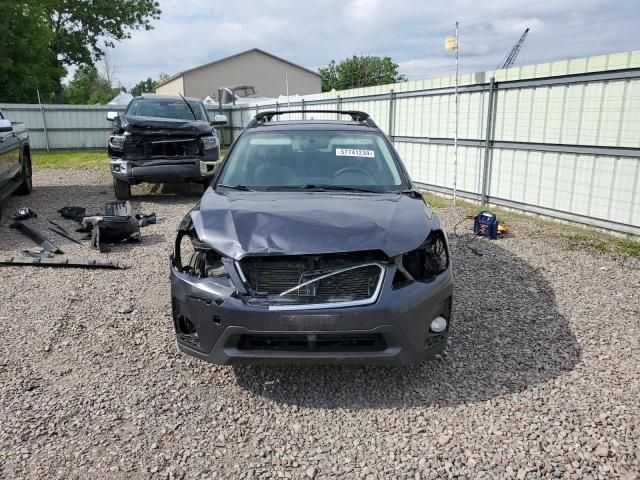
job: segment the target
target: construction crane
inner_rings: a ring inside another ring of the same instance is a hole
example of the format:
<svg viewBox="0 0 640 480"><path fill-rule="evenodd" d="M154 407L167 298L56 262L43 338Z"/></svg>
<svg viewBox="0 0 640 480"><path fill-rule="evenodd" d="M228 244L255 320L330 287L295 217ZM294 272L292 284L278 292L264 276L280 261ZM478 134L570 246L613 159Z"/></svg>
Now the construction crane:
<svg viewBox="0 0 640 480"><path fill-rule="evenodd" d="M499 65L497 69L506 69L512 67L520 51L529 31L527 27L521 36L507 56L500 67Z"/></svg>

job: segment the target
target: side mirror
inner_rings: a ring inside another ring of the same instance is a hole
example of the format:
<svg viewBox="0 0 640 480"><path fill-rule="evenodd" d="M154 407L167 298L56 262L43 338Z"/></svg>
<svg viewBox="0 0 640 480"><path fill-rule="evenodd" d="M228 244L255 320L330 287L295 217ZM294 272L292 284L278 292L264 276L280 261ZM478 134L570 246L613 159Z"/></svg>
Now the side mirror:
<svg viewBox="0 0 640 480"><path fill-rule="evenodd" d="M107 120L112 121L116 119L119 115L118 112L113 111L109 111L106 116Z"/></svg>
<svg viewBox="0 0 640 480"><path fill-rule="evenodd" d="M215 116L214 114L214 119L209 123L213 126L222 125L226 125L228 122L226 115L216 114Z"/></svg>
<svg viewBox="0 0 640 480"><path fill-rule="evenodd" d="M13 130L13 127L11 121L7 119L0 119L0 132L8 132Z"/></svg>

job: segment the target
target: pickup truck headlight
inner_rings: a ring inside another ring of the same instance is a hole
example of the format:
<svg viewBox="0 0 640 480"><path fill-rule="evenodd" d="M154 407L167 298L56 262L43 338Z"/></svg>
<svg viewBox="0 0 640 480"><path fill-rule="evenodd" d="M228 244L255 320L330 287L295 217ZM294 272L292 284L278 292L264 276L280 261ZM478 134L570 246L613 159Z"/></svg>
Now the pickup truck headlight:
<svg viewBox="0 0 640 480"><path fill-rule="evenodd" d="M218 139L216 136L204 136L206 137L201 137L201 139L202 145L204 150L209 150L218 147L219 144Z"/></svg>
<svg viewBox="0 0 640 480"><path fill-rule="evenodd" d="M417 249L402 255L398 262L398 273L394 279L394 286L401 286L412 281L417 281L428 282L434 280L437 276L446 271L449 266L449 254L444 233L439 230L430 233L425 242Z"/></svg>
<svg viewBox="0 0 640 480"><path fill-rule="evenodd" d="M112 135L109 139L109 145L112 149L117 150L121 150L124 148L125 142L127 137L124 135Z"/></svg>

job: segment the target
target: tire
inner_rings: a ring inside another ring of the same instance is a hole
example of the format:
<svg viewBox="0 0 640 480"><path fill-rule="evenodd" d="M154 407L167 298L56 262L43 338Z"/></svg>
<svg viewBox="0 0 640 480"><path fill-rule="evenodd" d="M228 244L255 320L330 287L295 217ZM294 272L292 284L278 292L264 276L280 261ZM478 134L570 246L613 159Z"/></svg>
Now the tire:
<svg viewBox="0 0 640 480"><path fill-rule="evenodd" d="M28 195L32 192L33 188L32 179L32 166L31 159L29 154L25 153L23 156L22 170L21 175L21 183L19 187L15 191L16 195Z"/></svg>
<svg viewBox="0 0 640 480"><path fill-rule="evenodd" d="M131 198L131 185L126 182L120 180L114 179L114 189L115 195L118 200L127 200Z"/></svg>

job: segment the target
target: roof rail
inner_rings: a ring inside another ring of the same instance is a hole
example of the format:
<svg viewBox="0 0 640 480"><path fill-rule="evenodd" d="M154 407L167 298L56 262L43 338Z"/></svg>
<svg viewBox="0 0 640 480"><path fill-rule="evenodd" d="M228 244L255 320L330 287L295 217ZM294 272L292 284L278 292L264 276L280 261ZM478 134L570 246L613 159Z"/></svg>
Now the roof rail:
<svg viewBox="0 0 640 480"><path fill-rule="evenodd" d="M311 109L306 109L304 110L293 110L271 111L258 112L246 127L249 128L272 121L275 116L296 113L332 113L344 115L349 115L353 121L364 123L368 126L373 127L378 127L366 112L351 110L333 110Z"/></svg>

